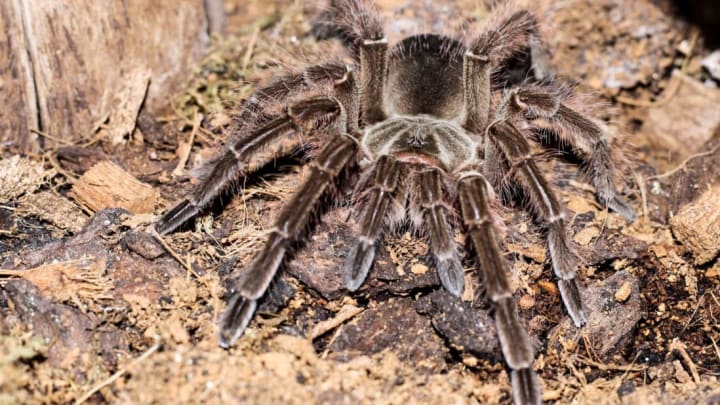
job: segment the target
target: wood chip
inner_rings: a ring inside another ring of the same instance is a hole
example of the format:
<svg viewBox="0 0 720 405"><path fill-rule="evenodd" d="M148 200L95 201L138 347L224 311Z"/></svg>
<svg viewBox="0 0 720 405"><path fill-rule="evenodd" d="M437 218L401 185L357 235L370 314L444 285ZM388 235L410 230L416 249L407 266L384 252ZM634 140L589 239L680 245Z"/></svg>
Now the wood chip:
<svg viewBox="0 0 720 405"><path fill-rule="evenodd" d="M531 259L537 263L543 263L546 259L546 249L538 245L522 245L511 243L507 243L506 247L509 252L515 253L527 258Z"/></svg>
<svg viewBox="0 0 720 405"><path fill-rule="evenodd" d="M61 229L75 233L79 232L86 223L88 218L77 205L60 195L49 191L27 195L21 198L20 208L29 214L51 223Z"/></svg>
<svg viewBox="0 0 720 405"><path fill-rule="evenodd" d="M537 282L541 289L554 296L557 296L559 293L557 287L557 285L553 282L545 280L541 280Z"/></svg>
<svg viewBox="0 0 720 405"><path fill-rule="evenodd" d="M87 257L82 259L46 264L27 270L0 270L0 275L20 277L29 281L39 288L42 293L48 295L54 299L61 302L73 301L77 299L86 300L96 300L110 298L110 293L113 285L106 275L106 263L104 258L97 258Z"/></svg>
<svg viewBox="0 0 720 405"><path fill-rule="evenodd" d="M670 224L675 237L687 248L693 253L696 264L701 265L710 261L720 253L720 184L712 187L694 201L684 206L677 215L670 219Z"/></svg>
<svg viewBox="0 0 720 405"><path fill-rule="evenodd" d="M98 211L104 208L117 207L123 208L135 214L152 212L159 195L155 189L148 185L139 181L120 167L109 161L104 161L96 164L77 181L73 186L70 196L78 202L94 212Z"/></svg>

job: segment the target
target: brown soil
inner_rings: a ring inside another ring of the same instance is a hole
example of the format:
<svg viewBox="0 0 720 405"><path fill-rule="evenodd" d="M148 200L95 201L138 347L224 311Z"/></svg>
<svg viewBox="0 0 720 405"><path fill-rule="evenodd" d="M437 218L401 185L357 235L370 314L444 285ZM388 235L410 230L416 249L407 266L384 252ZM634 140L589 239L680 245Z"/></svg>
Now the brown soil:
<svg viewBox="0 0 720 405"><path fill-rule="evenodd" d="M263 240L263 232L304 173L291 159L277 166L282 175L270 175L227 198L195 222L195 228L160 238L150 230L155 216L180 197L197 182L192 173L220 147L233 110L260 82L266 82L287 67L294 68L340 52L338 43L314 41L306 8L297 1L227 1L231 33L215 40L213 49L163 115L140 114L135 133L126 144L115 146L100 137L87 144L51 150L37 156L19 157L3 152L0 169L0 403L168 403L285 402L442 403L511 403L509 380L475 268L468 262L467 291L459 302L438 289L438 280L425 260L427 244L406 233L387 238L366 285L356 294L347 295L337 270L353 234L346 207L328 213L273 286L237 347L225 351L217 345L216 326L231 270L242 268ZM699 61L710 53L702 36L675 15L667 3L645 0L630 2L575 0L544 8L545 34L558 74L611 108L616 148L624 152L622 191L639 214L634 224L597 206L590 186L571 163L549 160L541 162L571 214L570 233L585 261L580 273L587 288L585 299L592 312L587 327L575 329L563 311L539 233L526 214L512 206L502 210L518 308L539 351L535 366L541 377L546 401L561 403L720 403L720 262L718 258L720 179L719 91ZM449 31L463 28L488 14L473 1L459 0L419 8L401 0L381 0L392 41L417 30ZM131 176L133 187L148 191L141 208L118 203L102 210L76 194L101 182L79 177L104 159Z"/></svg>

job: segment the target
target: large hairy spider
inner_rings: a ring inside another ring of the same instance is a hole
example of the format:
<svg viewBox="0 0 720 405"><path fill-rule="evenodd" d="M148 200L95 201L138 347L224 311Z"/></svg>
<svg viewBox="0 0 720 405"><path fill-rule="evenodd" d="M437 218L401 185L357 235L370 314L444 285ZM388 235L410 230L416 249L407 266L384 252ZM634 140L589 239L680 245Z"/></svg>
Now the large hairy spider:
<svg viewBox="0 0 720 405"><path fill-rule="evenodd" d="M534 161L528 140L551 134L574 153L590 177L600 203L633 219L633 211L617 194L613 182L614 166L603 126L574 108L569 90L545 80L510 86L503 71L510 59L527 51L532 58L543 53L535 15L526 9L508 9L496 15L476 34L460 40L433 34L411 36L389 48L376 8L362 0L334 0L318 19L319 31L341 37L356 60L354 67L332 62L313 66L298 74L288 75L257 91L245 102L234 139L213 166L203 183L159 219L158 230L164 234L173 231L206 207L231 184L250 176L260 167L305 145L321 145L308 150L310 173L282 209L264 244L246 270L237 272L226 310L220 321L220 345L232 346L245 330L259 302L293 244L326 201L350 201L358 217L359 232L342 269L347 289L355 292L365 280L384 230L406 222L428 236L431 255L443 288L458 297L464 289L463 265L454 238L455 228L463 228L482 273L486 294L493 305L501 348L511 372L512 390L516 403L541 403L540 384L533 369L534 349L516 313L494 213L495 191L519 190L524 205L545 230L549 255L565 307L577 327L586 321L576 270L579 261L568 240L562 206ZM546 75L536 66L535 77Z"/></svg>

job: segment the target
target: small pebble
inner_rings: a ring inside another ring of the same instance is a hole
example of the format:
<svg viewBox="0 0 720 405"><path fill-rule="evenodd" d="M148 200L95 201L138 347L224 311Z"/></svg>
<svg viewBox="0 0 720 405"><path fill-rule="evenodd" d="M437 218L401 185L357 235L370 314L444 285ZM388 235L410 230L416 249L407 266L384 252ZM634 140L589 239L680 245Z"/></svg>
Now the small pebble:
<svg viewBox="0 0 720 405"><path fill-rule="evenodd" d="M414 274L416 274L421 275L426 273L429 269L425 264L417 263L412 265L410 271Z"/></svg>
<svg viewBox="0 0 720 405"><path fill-rule="evenodd" d="M616 291L615 296L615 300L619 302L625 302L629 297L631 293L632 289L632 284L628 281L627 281Z"/></svg>
<svg viewBox="0 0 720 405"><path fill-rule="evenodd" d="M520 298L518 303L520 307L524 310L526 310L530 309L535 305L535 301L533 297L527 294L525 294Z"/></svg>

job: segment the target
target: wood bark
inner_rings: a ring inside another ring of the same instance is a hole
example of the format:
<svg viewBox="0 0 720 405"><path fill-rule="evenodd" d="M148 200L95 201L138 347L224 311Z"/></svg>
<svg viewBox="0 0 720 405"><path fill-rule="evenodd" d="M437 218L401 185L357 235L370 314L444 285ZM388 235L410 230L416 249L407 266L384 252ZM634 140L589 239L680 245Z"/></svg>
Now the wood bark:
<svg viewBox="0 0 720 405"><path fill-rule="evenodd" d="M25 152L42 150L64 144L75 143L92 135L95 128L101 123L110 128L113 136L120 137L134 128L134 120L141 106L156 109L167 103L168 96L178 84L182 83L196 60L203 55L208 46L207 21L203 0L172 0L163 2L139 0L93 1L74 2L57 0L9 0L0 3L0 90L4 96L0 98L0 142L6 146Z"/></svg>

